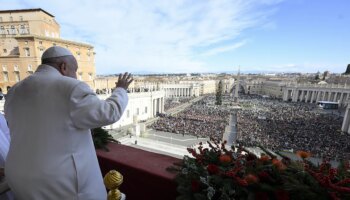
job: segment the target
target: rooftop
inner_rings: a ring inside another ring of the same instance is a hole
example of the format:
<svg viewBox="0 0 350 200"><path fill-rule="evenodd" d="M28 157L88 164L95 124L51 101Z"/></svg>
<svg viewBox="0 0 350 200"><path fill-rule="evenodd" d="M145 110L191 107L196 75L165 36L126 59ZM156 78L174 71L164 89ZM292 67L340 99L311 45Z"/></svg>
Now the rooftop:
<svg viewBox="0 0 350 200"><path fill-rule="evenodd" d="M40 8L36 8L32 9L24 9L8 10L0 10L0 13L8 13L23 12L28 12L41 11L52 17L56 17L55 16L44 10Z"/></svg>

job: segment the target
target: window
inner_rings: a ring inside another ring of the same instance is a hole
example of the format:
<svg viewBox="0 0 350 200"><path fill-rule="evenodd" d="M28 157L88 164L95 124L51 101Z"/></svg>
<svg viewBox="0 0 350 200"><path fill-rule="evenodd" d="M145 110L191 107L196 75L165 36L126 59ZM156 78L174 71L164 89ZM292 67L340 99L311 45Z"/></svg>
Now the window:
<svg viewBox="0 0 350 200"><path fill-rule="evenodd" d="M82 80L82 77L83 73L81 71L78 75L78 79L81 80Z"/></svg>
<svg viewBox="0 0 350 200"><path fill-rule="evenodd" d="M24 25L20 25L20 31L19 29L20 33L21 34L26 34L27 32Z"/></svg>
<svg viewBox="0 0 350 200"><path fill-rule="evenodd" d="M4 82L8 82L9 81L8 74L7 72L3 72Z"/></svg>
<svg viewBox="0 0 350 200"><path fill-rule="evenodd" d="M11 22L13 21L13 17L11 15L10 18L9 18Z"/></svg>
<svg viewBox="0 0 350 200"><path fill-rule="evenodd" d="M28 71L34 71L32 69L32 65L30 63L28 66Z"/></svg>
<svg viewBox="0 0 350 200"><path fill-rule="evenodd" d="M89 80L93 80L93 74L91 73L89 73Z"/></svg>
<svg viewBox="0 0 350 200"><path fill-rule="evenodd" d="M14 71L19 71L18 65L14 65Z"/></svg>
<svg viewBox="0 0 350 200"><path fill-rule="evenodd" d="M90 54L90 49L88 49L87 56L87 60L90 61L90 57L91 53Z"/></svg>
<svg viewBox="0 0 350 200"><path fill-rule="evenodd" d="M44 51L44 48L42 47L40 47L39 50L40 51L39 56L41 57Z"/></svg>
<svg viewBox="0 0 350 200"><path fill-rule="evenodd" d="M148 107L145 107L145 111L146 115L148 111L147 108Z"/></svg>
<svg viewBox="0 0 350 200"><path fill-rule="evenodd" d="M30 56L30 52L29 48L24 48L25 56L29 57Z"/></svg>
<svg viewBox="0 0 350 200"><path fill-rule="evenodd" d="M0 34L6 34L6 32L4 26L1 26L0 29Z"/></svg>
<svg viewBox="0 0 350 200"><path fill-rule="evenodd" d="M51 44L54 46L56 46L56 43Z"/></svg>
<svg viewBox="0 0 350 200"><path fill-rule="evenodd" d="M137 108L136 114L139 115L139 108Z"/></svg>
<svg viewBox="0 0 350 200"><path fill-rule="evenodd" d="M20 18L20 21L23 21L23 16L18 17Z"/></svg>
<svg viewBox="0 0 350 200"><path fill-rule="evenodd" d="M39 44L42 45L42 41L39 41Z"/></svg>
<svg viewBox="0 0 350 200"><path fill-rule="evenodd" d="M128 109L127 111L127 118L131 117L130 116L130 113Z"/></svg>
<svg viewBox="0 0 350 200"><path fill-rule="evenodd" d="M3 71L7 71L7 66L6 65L2 65L2 67Z"/></svg>
<svg viewBox="0 0 350 200"><path fill-rule="evenodd" d="M1 16L0 18L0 22L2 22L3 21Z"/></svg>
<svg viewBox="0 0 350 200"><path fill-rule="evenodd" d="M15 26L11 25L11 34L16 34L16 31Z"/></svg>
<svg viewBox="0 0 350 200"><path fill-rule="evenodd" d="M20 76L19 72L15 72L15 76L16 82L19 82L20 80Z"/></svg>
<svg viewBox="0 0 350 200"><path fill-rule="evenodd" d="M28 41L25 41L25 45L28 45Z"/></svg>
<svg viewBox="0 0 350 200"><path fill-rule="evenodd" d="M7 53L7 49L3 49L3 53Z"/></svg>

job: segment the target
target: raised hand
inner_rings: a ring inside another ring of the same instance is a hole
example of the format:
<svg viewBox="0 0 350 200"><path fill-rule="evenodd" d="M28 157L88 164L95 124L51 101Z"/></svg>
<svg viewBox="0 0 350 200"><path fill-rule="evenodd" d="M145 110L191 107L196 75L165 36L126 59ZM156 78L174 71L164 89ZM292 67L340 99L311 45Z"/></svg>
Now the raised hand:
<svg viewBox="0 0 350 200"><path fill-rule="evenodd" d="M119 75L118 82L116 82L116 87L120 87L125 89L126 90L127 90L131 82L133 81L132 74L130 73L125 72L124 75L120 74Z"/></svg>

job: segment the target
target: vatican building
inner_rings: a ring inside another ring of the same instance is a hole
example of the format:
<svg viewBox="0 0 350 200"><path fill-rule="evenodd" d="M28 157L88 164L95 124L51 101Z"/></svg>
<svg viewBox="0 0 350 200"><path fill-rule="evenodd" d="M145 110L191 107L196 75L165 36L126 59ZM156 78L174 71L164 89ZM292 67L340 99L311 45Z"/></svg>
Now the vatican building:
<svg viewBox="0 0 350 200"><path fill-rule="evenodd" d="M82 80L92 87L94 78L96 76L94 60L94 47L91 45L75 41L66 40L60 37L60 26L53 15L42 9L25 9L21 10L0 10L0 63L1 67L0 80L0 87L5 94L7 92L7 88L12 86L16 83L33 73L41 62L41 55L46 49L52 46L61 46L69 49L77 59L79 67L78 72L78 79Z"/></svg>

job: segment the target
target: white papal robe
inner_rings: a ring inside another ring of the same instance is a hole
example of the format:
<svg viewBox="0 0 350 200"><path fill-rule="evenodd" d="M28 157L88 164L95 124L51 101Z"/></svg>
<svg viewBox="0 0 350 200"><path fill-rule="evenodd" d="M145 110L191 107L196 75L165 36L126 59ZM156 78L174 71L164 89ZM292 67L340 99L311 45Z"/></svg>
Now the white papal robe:
<svg viewBox="0 0 350 200"><path fill-rule="evenodd" d="M9 130L5 118L1 113L0 115L0 168L3 168L4 166L8 151L9 147L10 139Z"/></svg>
<svg viewBox="0 0 350 200"><path fill-rule="evenodd" d="M9 130L5 118L1 113L0 116L0 168L2 168L5 166L5 162L7 155L9 147L10 139ZM13 198L13 196L11 192L7 192L7 193L0 195L0 200L12 200ZM8 188L4 186L6 185L6 181L4 178L0 177L0 189L1 187Z"/></svg>
<svg viewBox="0 0 350 200"><path fill-rule="evenodd" d="M16 199L23 200L68 200L72 199L87 200L106 200L106 192L97 159L90 131L91 128L99 127L114 123L119 120L127 105L128 99L125 89L117 88L107 100L100 100L87 84L72 78L63 76L55 69L47 65L40 65L35 73L12 87L7 96L5 104L5 116L8 122L11 133L11 141L5 171L8 183L14 194Z"/></svg>

